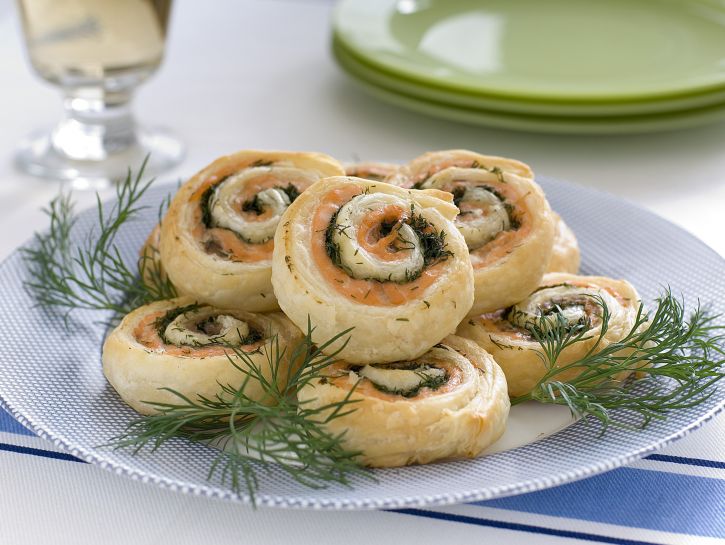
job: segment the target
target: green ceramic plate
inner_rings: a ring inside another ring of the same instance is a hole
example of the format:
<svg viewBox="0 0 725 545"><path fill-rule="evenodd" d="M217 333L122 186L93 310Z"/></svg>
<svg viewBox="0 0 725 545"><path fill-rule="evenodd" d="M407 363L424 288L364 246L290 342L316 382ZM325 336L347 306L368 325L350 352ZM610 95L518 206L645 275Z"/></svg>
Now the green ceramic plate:
<svg viewBox="0 0 725 545"><path fill-rule="evenodd" d="M349 64L334 51L339 65L371 94L385 101L417 112L436 117L469 124L525 131L564 134L609 134L642 133L688 128L725 119L725 104L667 114L633 116L583 117L540 116L520 114L508 114L491 110L460 107L425 99L394 91L368 79L358 71L356 66Z"/></svg>
<svg viewBox="0 0 725 545"><path fill-rule="evenodd" d="M457 92L449 89L429 84L423 84L412 79L405 78L396 73L376 67L349 50L337 36L333 36L332 46L336 56L347 65L354 66L356 71L369 81L396 92L405 94L424 100L431 100L456 107L460 106L468 108L486 109L506 113L576 117L582 116L597 117L650 114L673 112L725 103L725 90L720 90L666 99L592 104L578 102L570 103L517 100L510 100L461 91Z"/></svg>
<svg viewBox="0 0 725 545"><path fill-rule="evenodd" d="M504 98L543 101L611 102L681 96L725 88L725 0L342 0L338 5L334 20L335 31L347 48L375 66L427 84Z"/></svg>

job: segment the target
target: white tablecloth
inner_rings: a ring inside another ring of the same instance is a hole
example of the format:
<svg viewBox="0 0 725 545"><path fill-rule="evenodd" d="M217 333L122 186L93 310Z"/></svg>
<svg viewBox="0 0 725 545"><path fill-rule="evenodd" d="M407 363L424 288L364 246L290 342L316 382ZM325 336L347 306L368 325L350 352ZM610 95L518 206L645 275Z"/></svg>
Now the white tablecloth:
<svg viewBox="0 0 725 545"><path fill-rule="evenodd" d="M145 122L173 127L188 144L188 158L169 178L184 178L220 154L244 148L321 150L345 161L358 158L403 161L430 149L463 148L523 159L541 173L603 189L637 202L677 223L725 255L725 124L657 135L598 137L549 136L490 130L440 121L399 110L367 96L336 68L328 51L330 3L322 0L178 2L173 15L166 62L156 77L139 91L136 111ZM95 543L177 544L188 543L387 543L394 539L398 544L496 542L537 544L578 542L635 543L714 543L725 537L725 417L720 417L659 454L622 469L529 499L404 513L377 512L337 513L261 510L169 492L123 478L57 454L42 440L26 434L3 415L0 422L0 544ZM19 138L32 129L53 123L61 111L58 92L32 76L22 48L16 11L11 0L0 0L0 257L4 257L47 223L40 210L58 190L57 185L22 176L12 168L12 150ZM650 506L645 499L637 509L624 500L618 482L635 482L649 499L664 488L669 492ZM692 523L688 508L702 504L710 520ZM601 514L584 500L591 490L601 491ZM91 195L80 195L80 203L90 204Z"/></svg>

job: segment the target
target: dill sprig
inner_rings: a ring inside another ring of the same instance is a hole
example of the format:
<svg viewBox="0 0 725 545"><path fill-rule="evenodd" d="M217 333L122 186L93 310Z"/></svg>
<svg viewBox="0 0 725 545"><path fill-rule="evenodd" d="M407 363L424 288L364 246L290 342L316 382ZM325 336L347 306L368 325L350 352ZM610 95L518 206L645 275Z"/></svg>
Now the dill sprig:
<svg viewBox="0 0 725 545"><path fill-rule="evenodd" d="M331 434L325 427L330 421L354 412L353 387L343 400L315 408L295 400L295 392L312 381L323 377L322 371L337 361L336 357L347 343L349 337L332 353L324 355L324 351L351 331L347 329L318 346L312 342L312 328L308 323L308 330L303 340L291 349L290 361L297 362L296 370L283 380L287 367L286 348L280 348L276 336L265 351L270 377L241 349L227 345L229 362L246 376L239 388L221 384L219 393L213 398L200 397L191 399L171 389L165 389L179 398L178 403L147 403L160 413L139 418L130 424L123 435L113 439L110 444L117 448L132 448L135 454L145 448L154 451L173 438L181 437L196 443L209 444L222 448L209 469L208 479L217 477L239 495L244 488L254 504L259 487L258 475L261 470L280 469L296 481L308 487L321 488L332 482L350 486L350 478L355 475L375 478L355 461L360 452L346 450L343 445L343 434ZM265 397L263 401L251 398L244 392L249 381L261 383Z"/></svg>
<svg viewBox="0 0 725 545"><path fill-rule="evenodd" d="M117 237L122 227L137 217L146 207L138 203L153 181L142 182L146 162L145 160L135 177L129 170L126 178L116 186L116 200L109 206L104 205L97 195L97 226L82 240L74 243L72 233L77 219L71 194L62 194L52 200L44 211L50 220L50 229L44 233L36 233L33 244L23 250L23 256L30 270L30 279L24 284L40 306L64 310L66 314L74 309L103 310L122 315L143 304L176 296L175 288L160 269L153 248L140 257L135 267L126 265L116 244Z"/></svg>
<svg viewBox="0 0 725 545"><path fill-rule="evenodd" d="M608 425L624 426L633 414L639 427L644 427L654 419L665 419L670 411L692 407L707 400L713 393L713 385L725 375L725 326L718 323L720 316L711 315L699 305L688 317L684 303L668 289L656 300L656 311L648 315L640 302L633 326L621 340L608 344L601 342L608 331L611 315L603 299L594 297L599 308L600 330L593 334L588 323L572 327L560 312L544 324L530 323L526 329L540 345L539 355L548 370L530 393L512 399L512 405L529 400L567 406L575 417L591 416L601 422L603 432ZM596 335L594 343L583 357L568 364L557 366L556 362L564 350L581 341L590 339ZM574 368L580 374L563 382L557 377ZM633 375L623 383L615 380L616 375L629 371Z"/></svg>

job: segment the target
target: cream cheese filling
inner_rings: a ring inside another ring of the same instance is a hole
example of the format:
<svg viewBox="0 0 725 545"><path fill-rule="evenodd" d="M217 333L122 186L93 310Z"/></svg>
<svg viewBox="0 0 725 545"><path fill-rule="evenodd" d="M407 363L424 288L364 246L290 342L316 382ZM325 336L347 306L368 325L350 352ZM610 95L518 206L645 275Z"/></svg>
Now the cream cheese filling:
<svg viewBox="0 0 725 545"><path fill-rule="evenodd" d="M240 346L245 338L250 335L250 328L248 323L228 314L221 314L210 307L203 307L196 310L187 312L176 317L164 330L166 341L177 346L203 346L213 344L226 344L232 346Z"/></svg>
<svg viewBox="0 0 725 545"><path fill-rule="evenodd" d="M410 278L418 275L424 266L425 262L420 239L416 232L406 223L396 223L391 229L396 231L396 248L392 249L396 259L389 260L383 259L369 251L358 242L359 227L369 212L391 205L407 209L411 206L399 197L381 193L355 196L339 209L333 234L333 241L338 245L341 265L355 278L372 279L383 281L403 282Z"/></svg>

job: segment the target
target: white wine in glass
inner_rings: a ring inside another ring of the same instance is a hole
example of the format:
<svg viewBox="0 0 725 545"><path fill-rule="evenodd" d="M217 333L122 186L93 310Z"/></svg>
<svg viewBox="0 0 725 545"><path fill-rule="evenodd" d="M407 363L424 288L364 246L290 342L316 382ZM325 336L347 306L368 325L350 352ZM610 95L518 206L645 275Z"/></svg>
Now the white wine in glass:
<svg viewBox="0 0 725 545"><path fill-rule="evenodd" d="M171 0L18 0L26 43L31 63L36 72L47 81L60 87L64 95L65 116L53 130L32 135L22 143L16 158L17 164L24 170L35 175L54 179L69 180L75 188L100 188L125 175L128 168L137 168L148 154L147 173L157 173L176 165L183 157L183 148L179 141L165 131L144 129L138 126L131 112L130 105L134 89L156 71L163 58Z"/></svg>

